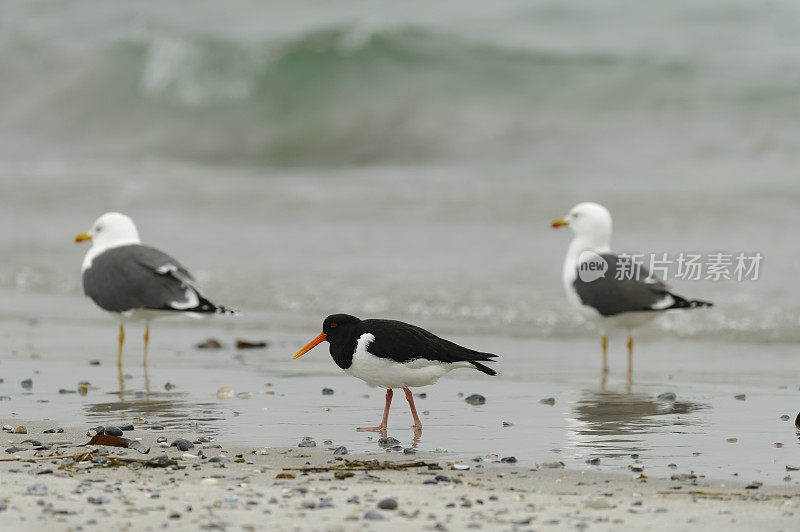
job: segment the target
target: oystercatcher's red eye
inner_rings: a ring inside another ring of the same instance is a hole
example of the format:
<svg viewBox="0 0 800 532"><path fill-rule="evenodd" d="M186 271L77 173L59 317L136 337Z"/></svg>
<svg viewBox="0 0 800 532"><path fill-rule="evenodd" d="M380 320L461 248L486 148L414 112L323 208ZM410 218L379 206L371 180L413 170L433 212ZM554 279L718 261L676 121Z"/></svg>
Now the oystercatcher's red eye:
<svg viewBox="0 0 800 532"><path fill-rule="evenodd" d="M337 324L336 323L332 323L331 322L330 327L333 328L337 327Z"/></svg>

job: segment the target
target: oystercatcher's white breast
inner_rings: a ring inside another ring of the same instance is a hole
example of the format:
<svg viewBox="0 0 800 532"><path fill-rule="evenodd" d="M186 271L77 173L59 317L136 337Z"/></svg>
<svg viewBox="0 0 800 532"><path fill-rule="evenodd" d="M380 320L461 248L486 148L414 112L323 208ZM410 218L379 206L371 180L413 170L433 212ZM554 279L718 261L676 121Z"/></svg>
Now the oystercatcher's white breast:
<svg viewBox="0 0 800 532"><path fill-rule="evenodd" d="M358 378L372 385L384 388L418 387L433 384L442 376L454 368L471 367L468 362L448 363L424 359L424 353L419 353L420 357L405 363L400 363L388 358L382 358L369 352L368 348L375 338L371 333L365 333L359 337L351 366L344 370L347 374Z"/></svg>

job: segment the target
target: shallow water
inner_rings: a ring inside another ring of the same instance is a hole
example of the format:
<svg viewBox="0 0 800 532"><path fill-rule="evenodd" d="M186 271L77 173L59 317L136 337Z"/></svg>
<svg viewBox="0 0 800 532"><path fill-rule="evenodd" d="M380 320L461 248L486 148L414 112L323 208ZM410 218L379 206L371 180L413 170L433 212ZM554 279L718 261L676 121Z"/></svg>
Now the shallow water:
<svg viewBox="0 0 800 532"><path fill-rule="evenodd" d="M455 371L433 386L414 390L428 395L416 400L425 429L416 441L403 394L395 394L388 434L420 450L446 449L448 457L468 459L481 455L515 456L526 467L560 460L569 468L627 471L637 453L646 474L659 476L692 472L714 478L783 483L787 465L796 465L800 441L793 425L798 382L782 368L794 355L791 347L775 345L754 350L711 342L663 340L639 344L635 383L629 391L624 380L623 345L612 344L612 371L602 391L596 342L479 336L454 336L464 344L495 346L503 358L499 377L491 378L469 371ZM160 323L154 330L147 381L139 362L141 344L136 329L129 329L125 363L124 392L120 392L114 360L114 324L79 317L46 318L35 323L5 319L4 339L13 354L0 365L4 411L22 419L50 418L54 427L129 422L138 417L193 435L209 434L224 442L249 446L295 446L305 436L312 436L320 446L326 438L353 451L378 451L377 434L356 432L354 427L378 423L382 410L384 392L342 374L324 349L317 349L294 362L289 356L315 332L293 325L270 331L259 330L254 322L220 322L202 326L178 321ZM235 337L270 340L268 349L236 351L229 346ZM190 347L210 335L220 338L229 347L210 352ZM60 388L75 389L81 379L92 383L87 396L57 393ZM218 400L216 390L223 385L250 396ZM485 406L466 405L464 397L473 393L485 395ZM745 371L724 365L729 358L745 361ZM656 399L665 390L677 394L675 402ZM20 380L33 378L33 390L22 390ZM599 466L585 464L587 458L600 457ZM539 403L539 399L554 397L554 406ZM334 395L321 395L322 387L334 388ZM89 360L101 360L101 366L89 366ZM733 398L745 392L745 401ZM167 381L176 387L165 391Z"/></svg>

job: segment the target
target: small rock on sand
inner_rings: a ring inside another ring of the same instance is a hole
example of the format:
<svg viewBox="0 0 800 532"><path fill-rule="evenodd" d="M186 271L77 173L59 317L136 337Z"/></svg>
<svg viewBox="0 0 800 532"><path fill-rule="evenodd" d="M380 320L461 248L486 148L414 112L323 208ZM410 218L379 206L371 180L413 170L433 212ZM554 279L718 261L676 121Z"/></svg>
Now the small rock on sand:
<svg viewBox="0 0 800 532"><path fill-rule="evenodd" d="M662 393L657 396L657 400L668 401L675 401L677 397L675 393L670 391L671 392L666 392Z"/></svg>
<svg viewBox="0 0 800 532"><path fill-rule="evenodd" d="M170 447L175 447L181 451L187 451L190 449L194 448L194 444L190 441L185 439L177 439L171 443Z"/></svg>
<svg viewBox="0 0 800 532"><path fill-rule="evenodd" d="M348 454L348 451L346 447L342 446L336 448L333 452L334 455L344 455Z"/></svg>
<svg viewBox="0 0 800 532"><path fill-rule="evenodd" d="M21 381L21 385L23 389L31 389L33 385L33 383L32 379L28 378Z"/></svg>
<svg viewBox="0 0 800 532"><path fill-rule="evenodd" d="M334 394L334 390L326 387L322 389L322 395L332 395Z"/></svg>
<svg viewBox="0 0 800 532"><path fill-rule="evenodd" d="M218 349L222 348L222 344L218 340L213 338L210 338L205 341L200 343L195 346L198 349Z"/></svg>
<svg viewBox="0 0 800 532"><path fill-rule="evenodd" d="M396 438L392 437L382 437L378 439L378 444L382 446L391 446L396 445L400 443Z"/></svg>
<svg viewBox="0 0 800 532"><path fill-rule="evenodd" d="M123 432L119 427L111 425L109 425L104 427L105 434L107 435L118 436L118 437L123 435Z"/></svg>
<svg viewBox="0 0 800 532"><path fill-rule="evenodd" d="M386 498L379 501L377 505L378 509L389 510L395 510L398 506L397 500L393 498Z"/></svg>
<svg viewBox="0 0 800 532"><path fill-rule="evenodd" d="M381 514L373 510L369 511L364 514L364 519L369 520L383 520L384 518Z"/></svg>
<svg viewBox="0 0 800 532"><path fill-rule="evenodd" d="M746 394L738 394L734 396L734 399L738 400L743 401L746 399Z"/></svg>
<svg viewBox="0 0 800 532"><path fill-rule="evenodd" d="M600 458L598 457L590 457L585 460L585 464L586 463L590 465L599 465L600 463Z"/></svg>
<svg viewBox="0 0 800 532"><path fill-rule="evenodd" d="M266 341L249 341L240 339L236 339L236 349L247 349L264 348L268 345Z"/></svg>
<svg viewBox="0 0 800 532"><path fill-rule="evenodd" d="M14 431L15 434L27 434L27 430L25 426L18 426Z"/></svg>
<svg viewBox="0 0 800 532"><path fill-rule="evenodd" d="M515 463L517 462L517 458L513 456L509 456L507 457L503 457L499 460L503 463Z"/></svg>
<svg viewBox="0 0 800 532"><path fill-rule="evenodd" d="M230 399L234 396L234 391L229 387L220 387L216 393L218 399L225 400Z"/></svg>
<svg viewBox="0 0 800 532"><path fill-rule="evenodd" d="M539 403L541 404L548 405L552 406L555 405L555 398L551 397L546 398L540 399Z"/></svg>
<svg viewBox="0 0 800 532"><path fill-rule="evenodd" d="M298 447L315 447L317 443L313 440L307 437L302 440L298 445Z"/></svg>
<svg viewBox="0 0 800 532"><path fill-rule="evenodd" d="M556 461L558 462L550 462L544 463L543 462L542 467L555 469L565 468L565 464L560 461Z"/></svg>
<svg viewBox="0 0 800 532"><path fill-rule="evenodd" d="M465 402L471 405L482 405L486 403L486 398L479 394L473 394L465 398Z"/></svg>

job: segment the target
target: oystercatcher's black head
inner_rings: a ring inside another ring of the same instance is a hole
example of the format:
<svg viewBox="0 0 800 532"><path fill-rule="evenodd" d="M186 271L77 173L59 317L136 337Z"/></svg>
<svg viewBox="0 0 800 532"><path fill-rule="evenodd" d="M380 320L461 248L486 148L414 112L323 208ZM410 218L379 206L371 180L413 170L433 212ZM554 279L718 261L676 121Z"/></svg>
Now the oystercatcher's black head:
<svg viewBox="0 0 800 532"><path fill-rule="evenodd" d="M312 349L321 342L327 341L335 345L352 339L353 333L353 328L362 321L354 316L346 314L335 314L327 317L323 323L323 331L316 337L293 356L293 360L298 358Z"/></svg>

